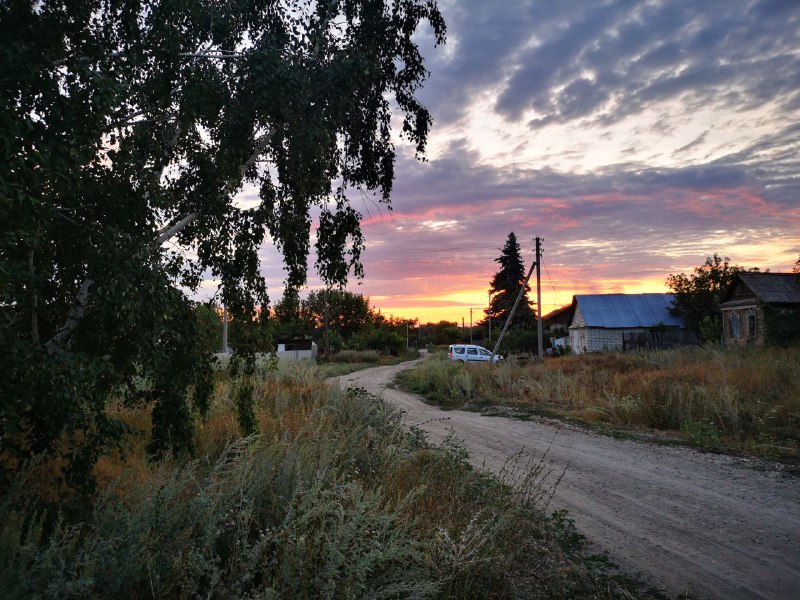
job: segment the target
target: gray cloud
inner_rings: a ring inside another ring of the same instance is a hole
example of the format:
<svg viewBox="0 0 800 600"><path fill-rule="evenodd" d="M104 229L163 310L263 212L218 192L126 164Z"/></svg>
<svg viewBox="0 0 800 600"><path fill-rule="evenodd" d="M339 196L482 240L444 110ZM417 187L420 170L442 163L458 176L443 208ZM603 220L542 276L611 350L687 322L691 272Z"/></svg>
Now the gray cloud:
<svg viewBox="0 0 800 600"><path fill-rule="evenodd" d="M427 52L432 78L423 95L439 123L457 121L472 98L482 90L503 86L495 110L510 120L518 120L526 109L534 109L543 116L531 122L534 127L592 116L612 122L641 111L654 103L687 94L702 102L747 108L774 101L788 109L800 103L800 68L795 53L800 44L800 7L793 1L734 2L719 0L699 3L694 0L672 0L646 4L622 0L600 3L590 0L561 3L530 1L488 3L482 0L466 0L444 7L454 54Z"/></svg>
<svg viewBox="0 0 800 600"><path fill-rule="evenodd" d="M421 96L435 118L434 135L442 125L459 123L479 95L499 93L494 111L520 128L527 110L536 110L531 128L563 123L611 125L658 105L656 119L642 122L626 144L625 161L579 174L557 169L486 164L471 139L456 139L430 162L421 164L399 147L392 211L356 196L353 203L364 215L366 281L357 291L373 296L430 298L449 290L458 291L484 285L496 268L494 261L509 231L517 232L529 262L530 238L537 234L545 238L545 264L553 271L553 283L565 303L573 289L594 290L614 279L657 279L697 264L714 251L724 254L732 244L755 247L767 240L782 240L784 247L797 249L800 226L800 124L796 118L800 105L800 4L795 1L676 0L649 2L577 0L573 2L456 0L441 3L448 26L448 47L432 51L429 36L419 35L431 74ZM650 165L639 134L673 137L683 117L705 108L734 109L734 114L769 105L769 128L743 150L727 152L722 139L707 158L685 164L715 139L712 124L698 128L671 156L684 162L671 167ZM284 278L276 250L264 248L264 269L274 290ZM594 143L614 142L611 132L600 133ZM675 100L676 113L669 113L659 104Z"/></svg>

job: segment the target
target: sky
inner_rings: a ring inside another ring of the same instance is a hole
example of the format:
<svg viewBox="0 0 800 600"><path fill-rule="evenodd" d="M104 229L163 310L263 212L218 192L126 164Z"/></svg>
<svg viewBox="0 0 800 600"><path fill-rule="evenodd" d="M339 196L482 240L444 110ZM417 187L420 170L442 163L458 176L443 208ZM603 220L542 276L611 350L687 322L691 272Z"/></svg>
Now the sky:
<svg viewBox="0 0 800 600"><path fill-rule="evenodd" d="M417 34L430 75L419 95L434 119L425 163L415 160L411 146L399 141L392 209L357 199L366 241L364 281L352 280L347 289L366 295L383 314L426 321L467 319L472 306L476 321L487 304L489 281L498 268L496 260L509 232L517 234L526 268L533 259L533 237L543 238L542 309L545 313L570 302L573 294L663 292L668 274L690 271L716 252L738 264L789 272L800 254L800 4L797 0L538 1L439 0L447 25L447 44L434 49L430 30ZM263 268L274 301L282 296L284 275L278 253L268 245L262 252ZM312 269L308 290L321 286Z"/></svg>

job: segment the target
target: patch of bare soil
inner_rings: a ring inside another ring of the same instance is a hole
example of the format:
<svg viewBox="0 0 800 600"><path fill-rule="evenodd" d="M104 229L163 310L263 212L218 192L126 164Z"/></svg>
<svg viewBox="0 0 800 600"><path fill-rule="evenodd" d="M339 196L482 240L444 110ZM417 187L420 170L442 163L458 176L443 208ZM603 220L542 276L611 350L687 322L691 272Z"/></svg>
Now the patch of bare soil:
<svg viewBox="0 0 800 600"><path fill-rule="evenodd" d="M555 473L565 473L555 491L550 508L568 510L579 530L626 572L637 575L671 598L682 596L733 599L758 598L779 600L800 598L800 479L768 464L736 457L702 453L689 449L611 438L574 427L562 427L552 419L528 421L456 410L444 411L424 403L420 397L390 387L398 371L413 366L417 361L365 370L338 378L343 386L364 388L405 409L407 426L415 425L426 431L432 442L442 441L451 431L465 442L475 466L496 472L522 448L526 454L545 457Z"/></svg>

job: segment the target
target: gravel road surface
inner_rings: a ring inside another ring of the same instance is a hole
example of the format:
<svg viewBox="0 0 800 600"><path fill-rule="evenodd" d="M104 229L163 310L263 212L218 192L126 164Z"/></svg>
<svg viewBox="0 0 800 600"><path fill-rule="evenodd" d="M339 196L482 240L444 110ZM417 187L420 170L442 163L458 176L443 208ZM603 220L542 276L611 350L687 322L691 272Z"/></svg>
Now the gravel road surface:
<svg viewBox="0 0 800 600"><path fill-rule="evenodd" d="M511 456L520 451L545 458L555 471L564 473L549 508L569 510L579 530L626 572L636 574L671 598L689 592L691 597L729 599L800 599L800 479L760 462L607 437L550 421L524 421L457 410L445 411L425 404L420 397L389 387L398 371L414 366L416 360L395 366L374 368L339 377L342 386L363 387L406 410L406 425L419 425L434 443L440 441L451 431L465 442L475 466L497 472Z"/></svg>

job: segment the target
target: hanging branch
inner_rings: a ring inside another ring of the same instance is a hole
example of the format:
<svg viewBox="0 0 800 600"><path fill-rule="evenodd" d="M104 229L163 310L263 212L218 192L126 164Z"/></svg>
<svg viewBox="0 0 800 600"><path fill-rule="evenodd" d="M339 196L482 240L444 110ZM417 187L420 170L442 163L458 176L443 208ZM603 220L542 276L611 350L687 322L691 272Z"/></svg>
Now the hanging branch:
<svg viewBox="0 0 800 600"><path fill-rule="evenodd" d="M222 189L220 196L223 198L231 194L238 188L246 173L257 160L264 150L274 134L274 130L270 129L264 134L256 139L254 146L254 150L245 162L240 166L238 178L231 178ZM172 225L166 225L157 231L157 241L159 246L179 233L200 216L200 213L195 211L188 214L183 217L176 223Z"/></svg>
<svg viewBox="0 0 800 600"><path fill-rule="evenodd" d="M88 276L83 282L70 309L67 320L60 330L45 345L50 354L64 349L71 336L77 331L84 317L87 304L89 289L94 282ZM265 149L274 134L274 129L271 129L256 139L253 152L241 166L239 170L239 177L230 179L222 189L221 196L224 197L232 193L237 189L249 168L254 164ZM159 246L172 238L179 233L201 215L195 211L186 215L173 225L166 225L157 231L156 241Z"/></svg>

